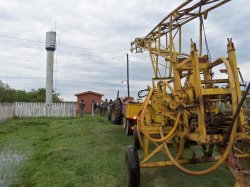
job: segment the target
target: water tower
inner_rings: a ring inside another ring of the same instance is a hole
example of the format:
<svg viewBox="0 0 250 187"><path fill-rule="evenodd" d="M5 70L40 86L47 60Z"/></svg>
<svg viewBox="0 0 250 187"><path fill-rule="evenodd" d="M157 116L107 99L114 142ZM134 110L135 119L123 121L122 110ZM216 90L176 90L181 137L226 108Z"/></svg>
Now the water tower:
<svg viewBox="0 0 250 187"><path fill-rule="evenodd" d="M45 48L47 51L47 62L46 79L46 104L47 106L51 106L53 101L53 70L54 56L54 52L56 48L56 32L52 31L48 31L47 33L46 31L46 41Z"/></svg>

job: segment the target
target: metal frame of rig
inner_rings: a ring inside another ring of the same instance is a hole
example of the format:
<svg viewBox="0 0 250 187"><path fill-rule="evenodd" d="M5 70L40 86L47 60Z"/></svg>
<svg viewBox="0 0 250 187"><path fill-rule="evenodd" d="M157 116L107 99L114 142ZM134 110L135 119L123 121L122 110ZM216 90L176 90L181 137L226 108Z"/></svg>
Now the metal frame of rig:
<svg viewBox="0 0 250 187"><path fill-rule="evenodd" d="M140 182L140 168L147 168L171 166L173 165L185 173L193 175L203 175L208 174L214 171L225 162L226 162L236 179L235 186L245 186L249 185L250 129L248 122L248 111L244 102L249 92L250 84L247 86L244 82L237 64L235 49L232 39L228 39L227 48L228 57L220 57L211 62L204 26L204 19L206 19L210 11L230 1L231 0L187 0L168 15L145 37L135 39L131 44L131 51L136 53L146 51L149 53L154 73L152 80L152 87L148 87L148 93L142 107L141 111L137 120L137 124L134 128L134 145L127 148L126 157L128 180L128 186L139 186ZM196 18L199 22L199 51L196 45L191 39L191 53L184 53L182 50L182 30L183 26ZM201 171L187 169L182 165L204 163L206 162L213 162L209 168ZM198 153L193 152L188 160L184 154L189 149L190 145L200 149ZM222 66L218 77L224 75L225 79L219 78L215 78L215 74L213 70ZM170 159L157 161L160 157L154 156L162 152ZM144 153L144 158L140 161L137 150L142 146ZM205 46L206 50L203 55L203 46ZM217 146L219 151L214 151Z"/></svg>

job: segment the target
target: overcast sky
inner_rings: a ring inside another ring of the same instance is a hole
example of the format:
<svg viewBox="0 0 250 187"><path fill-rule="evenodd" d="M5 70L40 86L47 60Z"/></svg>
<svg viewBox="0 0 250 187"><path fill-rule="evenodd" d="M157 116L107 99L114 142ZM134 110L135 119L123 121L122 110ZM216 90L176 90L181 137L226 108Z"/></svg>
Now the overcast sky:
<svg viewBox="0 0 250 187"><path fill-rule="evenodd" d="M66 101L76 101L75 93L91 90L104 94L104 98L115 98L118 90L120 90L120 95L126 95L126 82L121 83L126 77L126 53L130 55L130 77L131 93L134 97L140 89L144 89L151 81L153 74L148 54L130 54L130 42L135 38L146 35L172 10L185 1L181 0L134 0L130 1L120 0L41 0L0 0L0 68L0 80L14 88L28 91L46 86L46 52L44 45L46 31L57 29L57 48L55 53L54 76L54 90ZM246 81L250 81L250 11L249 0L233 0L208 14L208 18L205 22L206 32L212 59L226 55L226 38L233 38L237 52L238 64ZM193 35L199 30L193 23L186 31L192 30ZM188 37L183 39L188 43L191 39ZM197 36L190 36L196 41Z"/></svg>

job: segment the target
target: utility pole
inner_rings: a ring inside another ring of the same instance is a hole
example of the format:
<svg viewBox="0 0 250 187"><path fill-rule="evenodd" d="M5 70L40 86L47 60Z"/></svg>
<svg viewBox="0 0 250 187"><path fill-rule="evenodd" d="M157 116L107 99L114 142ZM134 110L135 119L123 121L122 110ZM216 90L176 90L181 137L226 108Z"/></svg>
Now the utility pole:
<svg viewBox="0 0 250 187"><path fill-rule="evenodd" d="M127 53L127 85L128 97L130 97L129 83L129 56Z"/></svg>

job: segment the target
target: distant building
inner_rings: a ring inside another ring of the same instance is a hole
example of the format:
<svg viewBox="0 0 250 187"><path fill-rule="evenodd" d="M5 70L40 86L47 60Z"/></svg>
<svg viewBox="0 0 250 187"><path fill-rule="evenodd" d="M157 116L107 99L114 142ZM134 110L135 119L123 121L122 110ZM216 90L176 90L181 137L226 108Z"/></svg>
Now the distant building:
<svg viewBox="0 0 250 187"><path fill-rule="evenodd" d="M96 102L100 103L100 102L102 98L103 94L97 93L98 92L89 91L85 91L87 92L78 93L74 95L77 96L78 109L78 113L80 113L80 110L79 103L82 101L80 100L84 100L85 105L84 112L87 113L91 113L92 111L91 105L93 100Z"/></svg>

